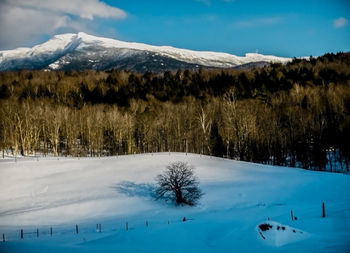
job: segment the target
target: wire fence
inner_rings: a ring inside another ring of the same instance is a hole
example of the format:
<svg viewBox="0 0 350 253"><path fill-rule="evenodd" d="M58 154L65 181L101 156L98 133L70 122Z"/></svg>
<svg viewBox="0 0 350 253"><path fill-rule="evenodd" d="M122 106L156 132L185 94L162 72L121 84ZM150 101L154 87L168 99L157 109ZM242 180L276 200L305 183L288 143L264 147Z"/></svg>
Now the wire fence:
<svg viewBox="0 0 350 253"><path fill-rule="evenodd" d="M40 239L49 240L52 238L63 241L68 239L71 240L74 235L77 239L81 239L85 240L85 237L96 237L99 235L108 235L122 233L127 233L130 231L136 231L145 232L145 230L162 229L165 227L171 227L171 225L177 225L195 220L193 217L185 217L181 218L177 217L172 217L172 219L165 220L163 219L151 220L139 218L132 219L132 223L127 220L105 220L104 223L83 223L83 225L75 224L54 225L28 226L13 228L0 228L0 234L2 234L2 242L5 243L9 241L34 240L40 238ZM325 219L326 215L325 203L322 201L322 215L319 216ZM297 221L298 219L291 209L290 216L292 221ZM269 216L266 220L270 220Z"/></svg>
<svg viewBox="0 0 350 253"><path fill-rule="evenodd" d="M82 225L76 224L66 225L68 224L59 225L24 226L22 227L0 229L1 238L3 243L10 241L32 240L39 239L50 240L50 238L61 239L63 240L69 237L75 236L80 237L97 235L109 235L115 233L126 233L130 231L142 231L154 228L163 228L166 226L170 226L174 224L179 224L194 220L193 218L188 218L184 217L182 218L177 218L165 220L146 220L136 219L131 222L127 221L106 221L103 223L83 223Z"/></svg>

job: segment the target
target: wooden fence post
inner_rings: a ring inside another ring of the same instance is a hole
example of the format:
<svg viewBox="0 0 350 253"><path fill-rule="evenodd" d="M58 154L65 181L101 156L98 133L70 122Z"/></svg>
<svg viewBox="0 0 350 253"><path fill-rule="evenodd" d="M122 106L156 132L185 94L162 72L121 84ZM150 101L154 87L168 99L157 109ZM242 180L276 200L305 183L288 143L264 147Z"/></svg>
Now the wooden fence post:
<svg viewBox="0 0 350 253"><path fill-rule="evenodd" d="M3 241L4 243L5 241L5 234L2 235Z"/></svg>
<svg viewBox="0 0 350 253"><path fill-rule="evenodd" d="M50 233L51 237L53 233L53 230L51 226L50 228Z"/></svg>
<svg viewBox="0 0 350 253"><path fill-rule="evenodd" d="M20 236L22 240L23 238L23 233L24 235L23 230L24 229L21 229Z"/></svg>
<svg viewBox="0 0 350 253"><path fill-rule="evenodd" d="M291 216L292 222L294 220L293 213L292 209L291 211Z"/></svg>
<svg viewBox="0 0 350 253"><path fill-rule="evenodd" d="M37 237L39 237L39 229L37 227Z"/></svg>
<svg viewBox="0 0 350 253"><path fill-rule="evenodd" d="M79 233L78 226L76 223L76 234L78 234Z"/></svg>
<svg viewBox="0 0 350 253"><path fill-rule="evenodd" d="M99 224L99 231L101 234L101 224Z"/></svg>
<svg viewBox="0 0 350 253"><path fill-rule="evenodd" d="M148 224L149 226L147 219L146 221L146 227L148 227Z"/></svg>
<svg viewBox="0 0 350 253"><path fill-rule="evenodd" d="M326 217L325 212L325 205L323 201L322 206L322 216L323 218Z"/></svg>
<svg viewBox="0 0 350 253"><path fill-rule="evenodd" d="M128 231L128 222L126 222L126 231Z"/></svg>

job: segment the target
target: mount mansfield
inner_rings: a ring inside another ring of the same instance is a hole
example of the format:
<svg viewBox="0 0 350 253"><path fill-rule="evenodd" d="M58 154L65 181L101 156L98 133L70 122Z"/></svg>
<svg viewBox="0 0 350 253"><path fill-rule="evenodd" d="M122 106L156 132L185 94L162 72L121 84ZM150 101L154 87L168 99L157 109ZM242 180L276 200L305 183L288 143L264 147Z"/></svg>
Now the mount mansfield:
<svg viewBox="0 0 350 253"><path fill-rule="evenodd" d="M157 72L169 70L207 68L249 68L257 66L263 66L269 63L288 63L292 58L279 57L254 53L247 53L244 57L233 55L226 53L203 51L195 51L184 49L180 49L168 46L155 46L139 43L124 42L117 40L93 36L81 32L76 34L71 33L67 34L56 35L46 42L31 48L19 48L12 50L0 51L0 71L10 71L26 69L69 70L79 70L92 69L97 70L120 69L142 72L150 71Z"/></svg>

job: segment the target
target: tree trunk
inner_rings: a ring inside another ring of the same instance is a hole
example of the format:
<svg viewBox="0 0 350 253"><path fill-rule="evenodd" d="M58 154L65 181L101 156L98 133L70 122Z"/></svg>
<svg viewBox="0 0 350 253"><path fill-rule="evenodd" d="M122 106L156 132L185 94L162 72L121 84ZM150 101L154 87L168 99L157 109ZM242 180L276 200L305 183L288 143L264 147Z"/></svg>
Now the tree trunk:
<svg viewBox="0 0 350 253"><path fill-rule="evenodd" d="M182 203L184 203L183 196L182 195L182 191L180 190L176 190L176 204L178 205Z"/></svg>

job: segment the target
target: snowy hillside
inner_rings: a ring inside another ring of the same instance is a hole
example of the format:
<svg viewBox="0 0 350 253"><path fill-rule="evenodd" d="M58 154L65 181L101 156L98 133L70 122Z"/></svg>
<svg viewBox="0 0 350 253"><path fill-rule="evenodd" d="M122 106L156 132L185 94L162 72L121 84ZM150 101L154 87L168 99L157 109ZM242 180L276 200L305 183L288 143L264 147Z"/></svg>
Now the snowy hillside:
<svg viewBox="0 0 350 253"><path fill-rule="evenodd" d="M350 196L347 192L350 185L349 175L315 172L292 168L274 167L196 155L187 155L180 153L162 153L101 158L38 158L0 159L0 235L5 234L6 242L0 244L0 252L348 252L350 245ZM200 186L204 193L199 205L195 207L180 207L154 200L151 196L155 176L159 173L172 161L184 161L196 167L196 173L200 181ZM326 218L322 218L322 201L326 204ZM20 229L24 229L24 239L20 240ZM298 220L291 220L291 209ZM76 235L75 224L79 224L79 233ZM101 224L101 232L96 228L96 224ZM52 226L54 235L49 235ZM37 238L37 227L41 233ZM182 222L183 217L187 218L187 222Z"/></svg>
<svg viewBox="0 0 350 253"><path fill-rule="evenodd" d="M139 43L124 42L117 40L92 36L81 32L77 34L67 34L57 35L48 41L32 48L20 48L12 50L0 51L0 71L27 69L97 69L101 70L115 68L135 70L163 70L181 68L197 68L200 66L214 68L232 68L250 63L275 62L285 63L291 60L290 58L279 57L254 53L248 53L243 57L233 55L226 53L187 50L166 46L155 46Z"/></svg>

